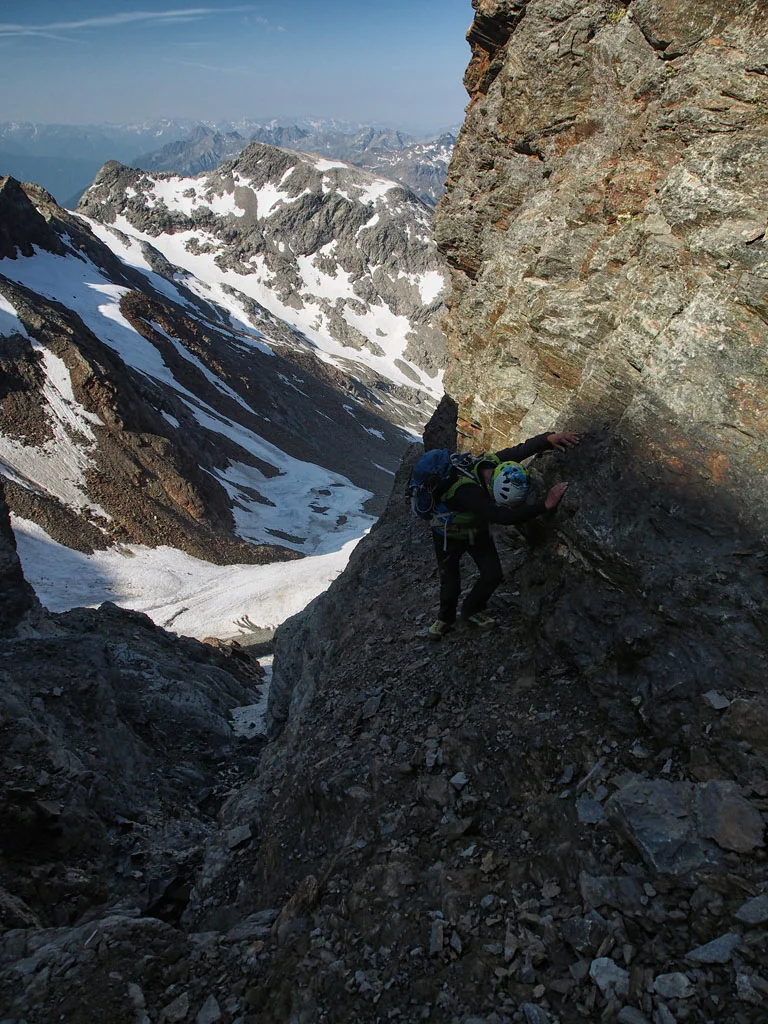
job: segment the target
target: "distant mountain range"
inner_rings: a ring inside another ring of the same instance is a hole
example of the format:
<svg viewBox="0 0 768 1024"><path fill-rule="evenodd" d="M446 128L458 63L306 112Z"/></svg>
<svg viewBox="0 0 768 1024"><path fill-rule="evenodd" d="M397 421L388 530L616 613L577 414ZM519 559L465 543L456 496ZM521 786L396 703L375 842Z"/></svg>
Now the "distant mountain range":
<svg viewBox="0 0 768 1024"><path fill-rule="evenodd" d="M114 125L104 124L86 125L39 124L28 122L0 122L0 175L9 174L19 180L40 184L63 205L72 207L106 160L130 161L137 152L158 147L185 137L195 128L196 122L173 119Z"/></svg>
<svg viewBox="0 0 768 1024"><path fill-rule="evenodd" d="M155 151L137 157L131 162L144 170L173 172L192 175L207 171L240 153L250 140L262 142L296 151L318 154L351 163L399 182L412 190L426 204L433 206L443 191L448 164L455 142L454 134L444 133L436 138L419 142L401 132L367 127L350 132L323 125L309 128L268 124L262 125L241 126L241 130L223 132L200 124L186 139L169 143Z"/></svg>
<svg viewBox="0 0 768 1024"><path fill-rule="evenodd" d="M165 170L187 175L204 172L237 155L251 140L299 151L311 152L352 163L397 180L409 187L425 202L433 206L441 192L456 133L450 130L421 141L400 131L331 120L299 118L287 120L241 120L214 123L175 119L116 125L44 125L25 122L0 122L0 173L42 185L63 205L72 208L104 162L114 160L147 170Z"/></svg>

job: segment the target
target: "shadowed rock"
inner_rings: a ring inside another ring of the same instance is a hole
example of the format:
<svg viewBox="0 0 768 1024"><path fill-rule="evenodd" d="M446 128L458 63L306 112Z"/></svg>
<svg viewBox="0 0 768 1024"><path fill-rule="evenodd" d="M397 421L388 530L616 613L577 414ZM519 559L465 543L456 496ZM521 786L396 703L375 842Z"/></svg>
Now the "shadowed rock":
<svg viewBox="0 0 768 1024"><path fill-rule="evenodd" d="M16 543L10 523L8 506L5 501L3 486L0 480L0 634L12 632L26 615L33 610L39 610L39 605L30 585L25 581L16 550Z"/></svg>

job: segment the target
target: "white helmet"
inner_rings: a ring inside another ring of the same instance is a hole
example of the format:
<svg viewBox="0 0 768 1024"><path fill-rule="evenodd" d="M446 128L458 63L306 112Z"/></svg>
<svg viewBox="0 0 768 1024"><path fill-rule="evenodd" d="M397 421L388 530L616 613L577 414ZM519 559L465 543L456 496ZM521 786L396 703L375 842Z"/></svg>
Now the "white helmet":
<svg viewBox="0 0 768 1024"><path fill-rule="evenodd" d="M497 504L514 506L523 503L529 491L529 475L527 470L517 462L501 462L495 469L491 478L493 498Z"/></svg>

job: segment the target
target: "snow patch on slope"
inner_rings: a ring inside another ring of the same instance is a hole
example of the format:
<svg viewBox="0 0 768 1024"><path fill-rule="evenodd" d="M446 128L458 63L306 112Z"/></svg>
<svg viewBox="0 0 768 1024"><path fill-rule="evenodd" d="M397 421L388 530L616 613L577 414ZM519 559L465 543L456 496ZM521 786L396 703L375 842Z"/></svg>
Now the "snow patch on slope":
<svg viewBox="0 0 768 1024"><path fill-rule="evenodd" d="M246 275L220 268L215 258L219 243L215 236L200 229L153 236L134 228L123 214L116 218L114 227L126 235L149 242L171 263L190 273L192 277L185 280L185 285L202 297L223 307L236 317L243 318L242 305L221 286L226 285L253 299L280 319L294 326L316 345L318 355L332 365L343 366L351 359L364 357L330 338L322 328L324 317L318 304L307 300L300 311L280 301L263 279L268 276L262 256L255 256L251 261L254 273ZM396 365L396 360L405 361L404 352L412 327L407 317L394 315L388 307L382 303L371 307L370 312L363 315L355 314L345 307L343 314L348 323L373 339L386 353L384 357L367 353L364 362L376 372L398 384L412 388L415 382ZM432 379L421 372L421 388L436 397L442 396L442 370ZM108 241L102 225L83 217L96 234ZM325 287L333 294L334 279L324 275ZM212 252L200 252L203 247L212 247ZM312 265L311 274L321 273Z"/></svg>
<svg viewBox="0 0 768 1024"><path fill-rule="evenodd" d="M22 323L14 306L0 293L0 337L8 337L19 334L27 338L29 337Z"/></svg>
<svg viewBox="0 0 768 1024"><path fill-rule="evenodd" d="M248 565L217 566L168 547L154 549L138 545L124 545L86 555L57 544L40 526L13 515L12 523L24 572L42 602L50 611L61 612L77 606L96 607L106 600L148 614L155 623L182 635L231 637L248 632L237 625L245 618L260 626L273 627L302 610L308 602L324 591L345 566L359 538L350 539L342 548L302 560L260 566Z"/></svg>
<svg viewBox="0 0 768 1024"><path fill-rule="evenodd" d="M96 441L91 425L103 423L98 416L86 410L75 398L68 369L61 359L31 338L32 348L39 353L45 376L42 392L46 405L45 413L53 435L42 445L35 445L0 434L0 467L8 477L29 488L44 490L66 505L79 510L88 508L107 519L107 513L91 501L87 492L86 472L95 466L87 451ZM0 305L0 315L7 315L7 302Z"/></svg>
<svg viewBox="0 0 768 1024"><path fill-rule="evenodd" d="M268 477L245 460L215 474L233 501L237 535L252 543L280 543L306 553L318 553L337 549L369 528L373 520L361 510L372 493L354 486L343 476L293 458L245 426L220 413L178 382L158 351L123 317L118 302L129 289L110 283L90 261L40 251L33 257L0 261L0 271L50 299L66 296L68 304L97 336L118 354L125 364L177 393L203 428L232 440L245 454L279 469L279 476ZM44 394L51 408L56 436L42 451L0 436L0 456L14 474L53 493L66 504L79 509L90 505L85 488L85 471L93 464L86 451L95 439L88 422L100 422L76 403L63 362L41 347L50 383ZM179 343L164 332L180 354L204 373L209 381L251 415L260 415ZM4 306L4 316L10 320L11 314Z"/></svg>

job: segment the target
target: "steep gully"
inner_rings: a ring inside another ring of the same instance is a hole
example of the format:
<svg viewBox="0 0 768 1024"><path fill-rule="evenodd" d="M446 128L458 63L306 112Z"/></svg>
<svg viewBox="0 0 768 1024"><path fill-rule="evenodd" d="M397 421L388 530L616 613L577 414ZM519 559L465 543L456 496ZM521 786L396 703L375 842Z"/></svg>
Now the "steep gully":
<svg viewBox="0 0 768 1024"><path fill-rule="evenodd" d="M253 777L233 788L188 852L188 885L173 914L153 918L142 878L109 918L96 906L54 931L19 927L3 935L1 989L14 1020L69 1019L244 1021L436 1020L470 1022L616 1020L626 1024L688 1020L756 1023L764 1019L768 901L764 836L768 794L768 702L765 695L766 562L761 517L760 445L727 454L738 486L693 472L697 460L679 446L681 417L670 424L670 395L646 367L643 424L656 424L654 443L602 392L572 384L562 365L548 394L579 398L551 411L587 428L579 450L535 463L537 487L566 476L574 483L563 511L523 539L516 532L500 539L508 587L496 598L504 625L493 637L462 634L432 647L417 634L430 617L436 585L428 542L399 497L409 468L404 465L385 514L330 591L278 632L271 710L276 738L265 747ZM459 245L451 324L460 432L482 444L533 421L510 407L472 341L498 322L507 325L494 350L503 364L509 352L516 290L506 307L486 303L504 250L467 259ZM482 76L490 103L507 61L521 60L524 27L564 33L583 6L565 3L480 3L479 16L510 28L478 39L496 73ZM638 37L666 41L665 4L639 2L628 25L617 4L590 5L584 37L623 31L633 53ZM459 238L472 177L462 162L472 150L482 160L483 134L472 134L471 110L437 231ZM456 410L445 402L428 441L452 440ZM751 262L750 281L759 277L760 252L742 240L729 254ZM740 321L754 349L764 343L757 321ZM701 466L717 440L699 435L695 452ZM745 7L736 4L717 29L727 36ZM652 456L674 442L678 465ZM511 348L536 378L537 359Z"/></svg>

